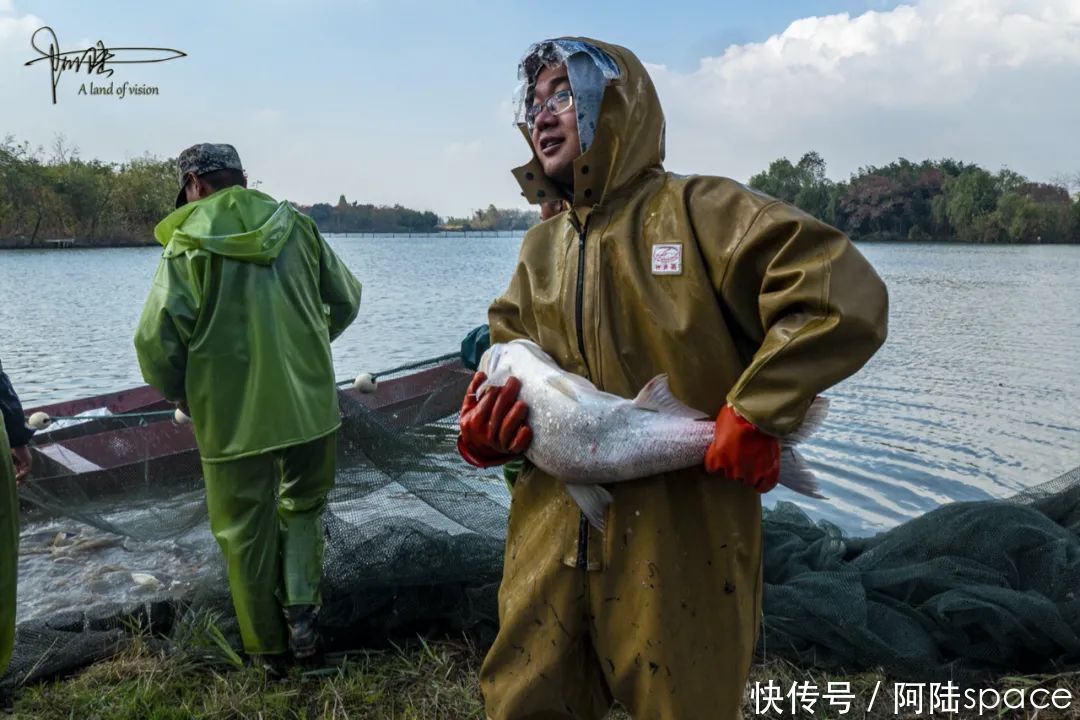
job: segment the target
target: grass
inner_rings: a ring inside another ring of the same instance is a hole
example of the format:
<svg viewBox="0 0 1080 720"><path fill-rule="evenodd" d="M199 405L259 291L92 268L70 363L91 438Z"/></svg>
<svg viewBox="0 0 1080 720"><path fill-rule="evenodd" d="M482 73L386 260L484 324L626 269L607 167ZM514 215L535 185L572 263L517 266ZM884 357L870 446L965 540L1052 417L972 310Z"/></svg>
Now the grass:
<svg viewBox="0 0 1080 720"><path fill-rule="evenodd" d="M74 677L24 689L15 701L12 717L40 720L176 720L189 718L282 720L286 719L483 718L483 711L476 677L480 655L466 643L419 644L384 652L369 651L351 655L336 667L303 673L294 668L286 680L270 680L262 670L191 658L186 652L159 648L137 639L124 653L111 660L95 664Z"/></svg>
<svg viewBox="0 0 1080 720"><path fill-rule="evenodd" d="M466 641L419 642L385 651L363 651L339 659L336 665L307 673L294 668L285 680L270 680L263 671L241 665L209 618L192 620L168 645L137 632L130 646L116 658L96 664L70 678L22 689L10 717L43 720L186 720L190 718L262 720L445 719L484 718L477 676L483 653ZM754 664L749 686L772 683L783 695L784 714L758 715L749 696L743 709L744 717L792 717L789 691L793 685L806 685L823 694L830 682L847 682L855 698L846 714L819 697L812 714L801 710L794 717L864 720L928 717L908 711L895 712L892 695L893 681L879 673L840 675L799 667L778 659ZM1065 712L1001 709L984 713L981 717L1040 720L1080 718L1080 673L999 678L995 690L1069 689L1075 699ZM942 718L980 717L976 711L934 714ZM615 709L608 720L624 719L629 716ZM879 688L872 710L866 707Z"/></svg>

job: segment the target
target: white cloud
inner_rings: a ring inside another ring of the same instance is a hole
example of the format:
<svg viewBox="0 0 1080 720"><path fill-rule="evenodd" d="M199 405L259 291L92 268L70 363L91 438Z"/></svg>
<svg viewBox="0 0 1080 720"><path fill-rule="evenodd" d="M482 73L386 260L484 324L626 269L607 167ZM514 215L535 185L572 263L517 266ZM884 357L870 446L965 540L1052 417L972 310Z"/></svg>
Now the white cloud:
<svg viewBox="0 0 1080 720"><path fill-rule="evenodd" d="M669 165L683 171L720 172L744 179L781 154L795 155L812 148L824 154L834 176L851 172L861 165L883 163L902 155L915 159L947 155L997 168L1004 163L1038 178L1080 168L1073 127L1080 108L1080 0L924 0L919 3L853 17L846 14L801 19L763 42L732 46L719 57L703 58L695 72L679 73L658 65L648 66L663 100L668 120Z"/></svg>
<svg viewBox="0 0 1080 720"><path fill-rule="evenodd" d="M26 105L22 100L31 90L31 82L34 91L41 93L37 97L47 98L49 94L49 73L46 60L30 67L25 67L23 63L41 56L31 48L30 40L34 32L45 24L39 17L17 11L10 0L0 0L0 113L4 118L4 127L0 132L0 138L9 133L15 133L18 140L30 140L35 144L43 144L52 138L28 137L18 131L16 117Z"/></svg>
<svg viewBox="0 0 1080 720"><path fill-rule="evenodd" d="M27 60L33 57L29 42L34 31L45 24L41 19L33 15L16 15L10 0L0 0L0 52L6 56L15 50L21 51Z"/></svg>

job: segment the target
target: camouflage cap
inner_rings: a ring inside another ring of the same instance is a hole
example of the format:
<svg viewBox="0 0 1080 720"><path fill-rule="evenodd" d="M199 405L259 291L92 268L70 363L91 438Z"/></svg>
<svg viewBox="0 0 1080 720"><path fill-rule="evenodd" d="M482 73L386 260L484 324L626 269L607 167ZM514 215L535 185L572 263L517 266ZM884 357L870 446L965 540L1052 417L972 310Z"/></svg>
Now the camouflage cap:
<svg viewBox="0 0 1080 720"><path fill-rule="evenodd" d="M184 178L189 173L199 176L226 168L243 172L243 168L237 150L230 144L201 143L192 146L181 152L177 160L178 194L176 200L177 209L187 203L184 188Z"/></svg>

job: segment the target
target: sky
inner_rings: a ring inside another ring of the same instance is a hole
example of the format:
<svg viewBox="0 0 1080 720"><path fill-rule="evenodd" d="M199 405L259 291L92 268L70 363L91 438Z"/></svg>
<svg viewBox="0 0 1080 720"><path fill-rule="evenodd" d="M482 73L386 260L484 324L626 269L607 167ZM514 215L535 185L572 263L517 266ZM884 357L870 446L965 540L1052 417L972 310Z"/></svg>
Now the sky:
<svg viewBox="0 0 1080 720"><path fill-rule="evenodd" d="M270 194L297 203L349 201L401 205L457 216L485 206L525 207L510 169L529 160L529 148L511 121L517 62L530 42L553 36L586 35L629 47L644 61L657 86L667 121L667 169L677 172L722 175L745 181L782 155L795 160L811 149L824 156L832 179L845 179L858 169L895 160L951 157L995 170L1007 167L1042 182L1080 173L1076 125L1080 109L1080 0L798 0L542 3L511 0L352 0L232 0L210 3L86 2L82 0L0 0L0 134L49 149L60 135L84 157L120 162L146 154L169 158L195 142L232 142L238 149L251 181ZM102 79L70 70L61 77L53 105L47 62L24 66L36 56L29 39L44 24L53 28L63 50L83 49L100 40L106 45L176 48L188 56L170 62L115 66L114 80L156 86L157 96L79 96L79 86Z"/></svg>

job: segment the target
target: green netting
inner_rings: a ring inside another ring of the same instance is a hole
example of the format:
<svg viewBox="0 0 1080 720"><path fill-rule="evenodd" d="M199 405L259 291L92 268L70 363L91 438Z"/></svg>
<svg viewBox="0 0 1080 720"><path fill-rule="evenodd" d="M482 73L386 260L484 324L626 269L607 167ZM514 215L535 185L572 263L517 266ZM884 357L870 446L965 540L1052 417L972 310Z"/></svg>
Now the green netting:
<svg viewBox="0 0 1080 720"><path fill-rule="evenodd" d="M765 513L764 620L760 652L826 668L883 669L900 679L965 678L988 672L1043 672L1080 663L1080 468L1007 501L953 503L872 538L847 538L835 525L813 521L794 505L782 503ZM323 612L319 620L332 650L381 645L400 638L470 633L483 645L496 632L496 600L509 498L499 470L478 471L461 462L455 451L456 416L438 416L431 408L455 406L462 390L460 381L436 388L422 405L396 414L376 413L342 393L344 424L339 435L339 472L328 510ZM166 485L151 482L148 473L127 469L90 494L76 477L43 479L23 489L25 517L21 543L19 623L14 658L3 684L9 687L71 670L117 651L132 620L168 632L178 611L201 609L220 614L226 634L239 644L228 620L231 610L220 555L208 529L199 475L180 471ZM155 448L127 448L151 458Z"/></svg>
<svg viewBox="0 0 1080 720"><path fill-rule="evenodd" d="M1009 500L951 503L872 538L849 539L828 523L814 523L795 506L783 503L765 514L765 634L766 650L820 666L858 669L880 667L902 678L974 677L987 672L1048 671L1080 663L1080 473L1078 469Z"/></svg>

